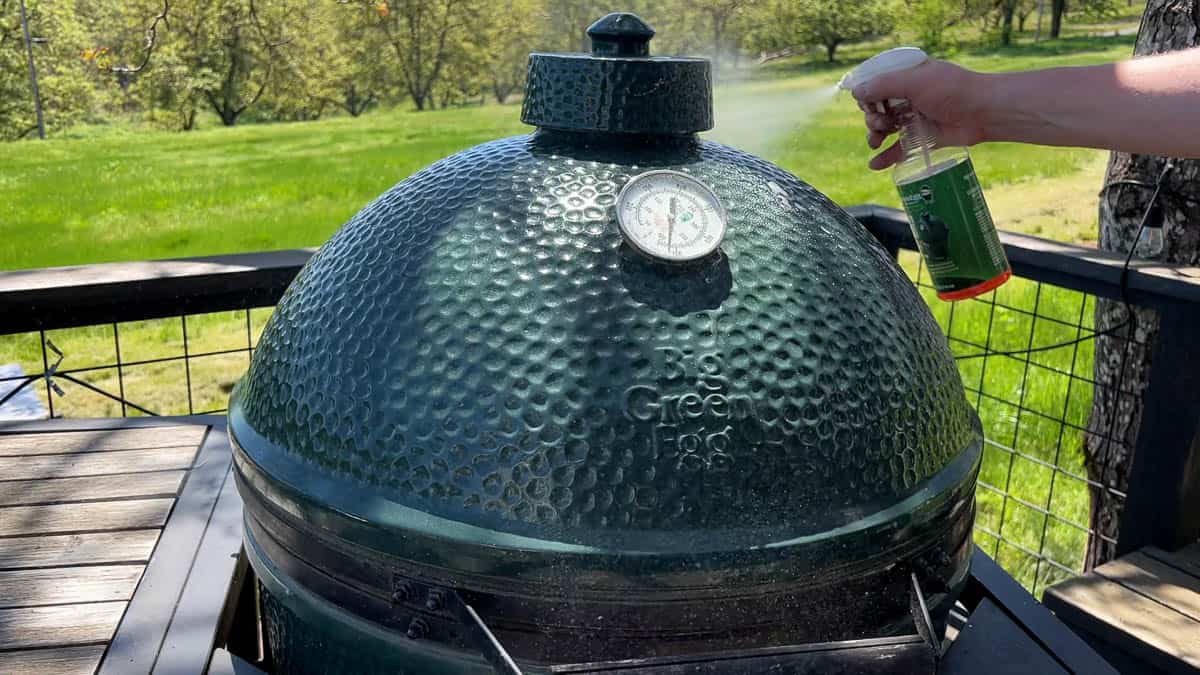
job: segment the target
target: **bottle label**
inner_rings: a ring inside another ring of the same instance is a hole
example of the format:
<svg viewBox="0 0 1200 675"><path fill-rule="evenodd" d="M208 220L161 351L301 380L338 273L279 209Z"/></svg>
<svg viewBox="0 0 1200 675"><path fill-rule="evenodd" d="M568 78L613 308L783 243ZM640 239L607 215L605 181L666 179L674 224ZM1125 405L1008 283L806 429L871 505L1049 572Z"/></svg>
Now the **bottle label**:
<svg viewBox="0 0 1200 675"><path fill-rule="evenodd" d="M993 279L1007 271L1009 266L970 159L966 159L931 175L899 184L898 189L919 247L935 289L940 293L960 291Z"/></svg>

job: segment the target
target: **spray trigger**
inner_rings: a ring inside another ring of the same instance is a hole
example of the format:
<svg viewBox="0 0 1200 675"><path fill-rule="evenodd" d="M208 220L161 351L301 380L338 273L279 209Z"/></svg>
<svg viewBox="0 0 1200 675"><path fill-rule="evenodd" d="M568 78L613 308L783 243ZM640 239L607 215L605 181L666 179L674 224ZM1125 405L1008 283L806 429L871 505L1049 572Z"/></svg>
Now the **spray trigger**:
<svg viewBox="0 0 1200 675"><path fill-rule="evenodd" d="M928 55L921 49L914 47L900 47L882 52L868 59L843 76L837 86L844 90L852 90L881 75L918 66L928 60ZM887 106L897 107L905 103L905 99L893 98L883 102L877 102L873 105L878 113L887 113Z"/></svg>

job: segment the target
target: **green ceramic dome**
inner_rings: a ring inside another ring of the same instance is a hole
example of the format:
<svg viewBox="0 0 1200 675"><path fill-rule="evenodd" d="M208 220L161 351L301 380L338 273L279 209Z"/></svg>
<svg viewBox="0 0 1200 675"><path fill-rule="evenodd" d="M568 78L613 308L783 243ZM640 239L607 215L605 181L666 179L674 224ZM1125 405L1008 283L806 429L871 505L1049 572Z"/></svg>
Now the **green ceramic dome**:
<svg viewBox="0 0 1200 675"><path fill-rule="evenodd" d="M752 639L700 609L663 616L660 606L719 606L726 617L749 611L793 639L832 635L794 624L848 612L839 593L852 591L881 625L903 616L886 598L899 563L919 567L931 587L950 591L965 575L981 436L942 333L907 277L859 223L811 186L764 160L694 136L712 124L708 62L646 56L647 26L622 16L592 29L600 55L533 55L523 119L540 127L529 135L486 143L438 162L398 184L362 210L316 253L282 298L232 399L230 422L255 569L385 630L399 631L424 616L436 636L374 653L380 669L403 668L420 644L454 646L454 626L390 596L396 574L494 598L488 618L529 662L561 662L588 648L628 656L648 648L635 637L651 617L660 630L743 644ZM724 206L729 226L717 252L691 265L673 265L645 258L624 242L613 212L618 193L631 178L655 168L687 173L712 189ZM296 645L320 638L298 607L272 593L277 645L301 669ZM366 595L356 602L304 578L313 565ZM375 571L347 569L331 551L379 566ZM521 611L498 599L513 594L526 598ZM535 630L524 612L553 619ZM563 634L615 635L580 641ZM589 603L586 615L567 609Z"/></svg>

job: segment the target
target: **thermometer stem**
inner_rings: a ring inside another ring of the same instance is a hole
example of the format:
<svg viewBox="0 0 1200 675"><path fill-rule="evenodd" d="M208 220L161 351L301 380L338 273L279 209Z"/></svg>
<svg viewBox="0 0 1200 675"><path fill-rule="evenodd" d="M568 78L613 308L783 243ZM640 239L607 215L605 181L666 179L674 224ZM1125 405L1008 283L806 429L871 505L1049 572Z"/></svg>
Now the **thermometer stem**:
<svg viewBox="0 0 1200 675"><path fill-rule="evenodd" d="M669 209L668 230L668 241L667 246L669 251L672 245L673 231L676 217L677 207L677 199L673 195L670 199Z"/></svg>

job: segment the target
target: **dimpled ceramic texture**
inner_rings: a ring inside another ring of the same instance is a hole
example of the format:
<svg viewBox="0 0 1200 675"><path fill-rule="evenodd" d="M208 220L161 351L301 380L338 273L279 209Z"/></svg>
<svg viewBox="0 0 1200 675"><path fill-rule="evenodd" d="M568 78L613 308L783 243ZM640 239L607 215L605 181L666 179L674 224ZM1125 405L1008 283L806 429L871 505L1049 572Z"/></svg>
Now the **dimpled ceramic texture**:
<svg viewBox="0 0 1200 675"><path fill-rule="evenodd" d="M524 102L521 121L539 127L567 130L669 134L686 134L712 129L713 119L710 64L705 60L676 58L642 59L599 58L577 54L531 54Z"/></svg>
<svg viewBox="0 0 1200 675"><path fill-rule="evenodd" d="M434 164L391 189L359 213L316 253L283 297L267 326L234 401L246 424L276 447L344 486L468 525L570 542L605 542L606 533L673 530L807 534L843 525L901 500L979 439L946 341L911 283L859 223L813 188L767 162L721 145L699 141L586 146L567 134L538 133L484 144ZM613 208L621 186L642 171L664 168L687 172L712 187L728 211L729 225L719 255L691 268L668 268L634 255L619 234ZM639 547L654 550L653 536Z"/></svg>

